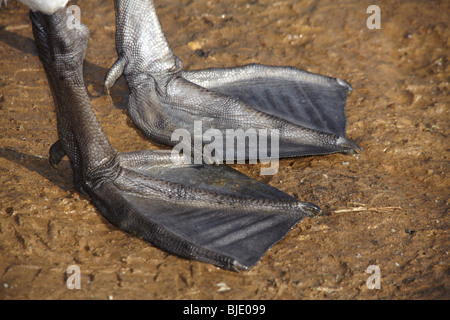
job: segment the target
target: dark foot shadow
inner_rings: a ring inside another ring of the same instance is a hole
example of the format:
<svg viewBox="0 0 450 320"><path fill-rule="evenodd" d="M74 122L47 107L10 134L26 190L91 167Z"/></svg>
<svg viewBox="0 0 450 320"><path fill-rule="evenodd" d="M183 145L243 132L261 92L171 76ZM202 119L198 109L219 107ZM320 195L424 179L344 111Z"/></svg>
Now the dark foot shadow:
<svg viewBox="0 0 450 320"><path fill-rule="evenodd" d="M103 90L104 85L104 79L108 70L85 60L84 65L84 78L85 84L89 89L87 90L91 98L94 97L91 92L94 91L96 97L107 94ZM26 54L38 57L38 53L33 39L13 33L5 29L8 26L0 26L0 41ZM110 94L114 107L122 110L126 109L129 94L129 90L122 75L111 90Z"/></svg>
<svg viewBox="0 0 450 320"><path fill-rule="evenodd" d="M36 156L26 154L18 151L11 147L4 148L0 148L0 157L1 157L14 162L28 169L37 173L60 188L65 191L76 191L73 183L71 170L69 162L66 160L61 162L58 169L53 168L50 164L48 158L43 158Z"/></svg>

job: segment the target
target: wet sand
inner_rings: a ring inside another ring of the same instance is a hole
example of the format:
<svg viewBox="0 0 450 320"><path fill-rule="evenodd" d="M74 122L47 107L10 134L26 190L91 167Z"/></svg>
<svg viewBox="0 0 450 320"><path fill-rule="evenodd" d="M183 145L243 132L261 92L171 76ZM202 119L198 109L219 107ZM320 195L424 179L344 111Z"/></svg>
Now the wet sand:
<svg viewBox="0 0 450 320"><path fill-rule="evenodd" d="M360 144L364 152L357 156L339 155L283 159L275 176L259 176L259 165L234 165L236 169L304 201L314 202L324 209L325 215L303 220L250 271L237 273L222 270L210 265L173 257L115 228L104 219L86 197L75 192L67 159L54 170L47 161L49 146L57 140L55 111L50 91L34 45L27 8L13 0L0 11L0 299L449 299L449 161L450 3L446 1L385 1L381 2L381 29L368 30L366 9L373 1L351 0L339 4L323 0L284 1L254 0L201 1L179 0L155 1L161 22L172 47L187 69L234 66L250 63L293 66L309 71L348 80L354 89L347 103L348 136ZM127 117L126 108L128 89L122 78L108 96L102 91L105 72L116 59L114 40L115 22L112 1L70 1L80 6L82 22L89 27L91 34L86 58L85 79L94 109L114 147L121 151L162 148L144 137ZM66 285L66 268L77 264L81 271L81 290L69 290ZM370 275L365 271L372 265L379 266L381 289L369 289L366 282Z"/></svg>

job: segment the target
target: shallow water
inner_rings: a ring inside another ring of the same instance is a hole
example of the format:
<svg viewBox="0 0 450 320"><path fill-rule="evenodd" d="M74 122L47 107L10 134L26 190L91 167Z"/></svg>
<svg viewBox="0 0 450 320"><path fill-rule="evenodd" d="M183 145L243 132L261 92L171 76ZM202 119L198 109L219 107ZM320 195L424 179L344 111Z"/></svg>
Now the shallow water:
<svg viewBox="0 0 450 320"><path fill-rule="evenodd" d="M302 200L317 203L327 212L324 216L302 221L250 271L239 273L224 271L207 264L178 259L118 230L105 221L86 198L74 191L69 163L65 160L56 171L47 162L48 147L57 139L54 107L43 69L36 55L27 9L15 1L0 10L0 299L134 299L432 299L449 297L449 257L448 216L449 194L448 161L450 54L450 3L446 1L385 1L381 3L381 29L368 30L366 9L373 1L350 0L337 3L321 0L298 1L240 0L224 1L156 0L157 10L169 41L187 69L233 66L256 62L275 65L287 65L349 81L354 89L347 104L348 136L360 144L364 152L357 156L335 155L280 160L280 171L275 176L259 176L259 165L235 165L237 169ZM91 34L86 60L85 76L94 109L113 145L120 151L161 148L144 137L126 116L127 88L122 78L107 97L103 92L103 80L106 71L116 59L114 40L115 23L112 1L72 1L81 7L81 20L89 27ZM69 290L65 284L67 266L78 265L81 271L81 290ZM381 289L369 289L366 284L370 264L380 267Z"/></svg>

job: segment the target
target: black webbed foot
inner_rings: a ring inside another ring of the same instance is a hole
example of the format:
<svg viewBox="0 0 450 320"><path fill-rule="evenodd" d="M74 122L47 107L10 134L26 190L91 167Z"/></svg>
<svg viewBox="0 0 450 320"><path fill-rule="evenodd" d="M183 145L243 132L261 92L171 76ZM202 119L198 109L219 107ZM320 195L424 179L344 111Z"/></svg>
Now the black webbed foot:
<svg viewBox="0 0 450 320"><path fill-rule="evenodd" d="M105 87L110 88L116 79L123 73L130 89L130 97L128 105L129 115L136 125L151 139L159 143L176 145L171 136L174 130L181 128L188 130L193 140L195 134L194 121L202 121L203 132L213 128L221 131L224 138L228 129L243 131L265 129L279 131L279 158L336 153L352 153L361 151L359 146L345 136L346 124L345 107L348 93L353 89L346 81L310 73L295 68L266 66L256 64L231 68L215 68L192 71L181 71L181 62L173 53L165 37L157 17L154 5L152 0L115 0L116 16L116 46L119 58L107 75ZM224 147L223 154L225 159L248 160L259 146L247 146L244 154L240 159L236 149L229 150ZM256 157L261 158L259 150Z"/></svg>

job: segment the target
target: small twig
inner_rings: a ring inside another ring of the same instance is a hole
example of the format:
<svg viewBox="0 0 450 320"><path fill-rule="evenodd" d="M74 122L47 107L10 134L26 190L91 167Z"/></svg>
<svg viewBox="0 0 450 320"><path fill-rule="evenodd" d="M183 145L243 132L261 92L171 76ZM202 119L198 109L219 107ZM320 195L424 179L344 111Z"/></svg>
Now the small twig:
<svg viewBox="0 0 450 320"><path fill-rule="evenodd" d="M364 207L356 207L352 208L335 210L334 213L354 212L365 211L378 211L389 210L402 209L402 207L396 206L394 207L374 207L370 208Z"/></svg>

